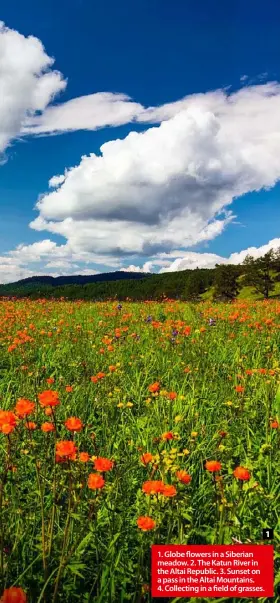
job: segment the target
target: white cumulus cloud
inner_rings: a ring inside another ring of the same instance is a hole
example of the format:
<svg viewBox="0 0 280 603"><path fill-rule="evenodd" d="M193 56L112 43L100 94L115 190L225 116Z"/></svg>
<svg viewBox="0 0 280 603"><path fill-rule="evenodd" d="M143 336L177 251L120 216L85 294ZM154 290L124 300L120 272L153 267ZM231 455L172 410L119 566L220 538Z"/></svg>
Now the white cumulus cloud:
<svg viewBox="0 0 280 603"><path fill-rule="evenodd" d="M42 112L57 94L65 88L66 84L59 72L52 69L54 60L47 55L40 40L32 36L25 37L16 31L6 27L3 22L0 22L0 142L0 153L4 152L12 139L18 136L26 119L32 117L38 112Z"/></svg>

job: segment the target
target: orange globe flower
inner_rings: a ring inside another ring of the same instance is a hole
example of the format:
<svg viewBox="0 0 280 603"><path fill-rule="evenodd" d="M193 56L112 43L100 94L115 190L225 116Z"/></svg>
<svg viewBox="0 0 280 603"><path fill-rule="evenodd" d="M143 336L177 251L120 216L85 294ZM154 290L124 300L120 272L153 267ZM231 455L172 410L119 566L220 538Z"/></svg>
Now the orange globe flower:
<svg viewBox="0 0 280 603"><path fill-rule="evenodd" d="M168 432L166 432L162 434L161 438L164 440L170 440L174 439L174 434L170 431Z"/></svg>
<svg viewBox="0 0 280 603"><path fill-rule="evenodd" d="M106 377L106 374L102 372L98 372L100 373L97 373L97 377L98 379L102 379Z"/></svg>
<svg viewBox="0 0 280 603"><path fill-rule="evenodd" d="M187 472L188 471L182 470L180 470L176 472L176 475L179 481L185 484L187 484L191 482L192 478Z"/></svg>
<svg viewBox="0 0 280 603"><path fill-rule="evenodd" d="M79 455L79 460L80 462L84 462L84 463L89 461L90 459L90 455L86 452L81 452Z"/></svg>
<svg viewBox="0 0 280 603"><path fill-rule="evenodd" d="M15 429L17 417L16 416L13 412L0 410L0 432L7 435L9 434Z"/></svg>
<svg viewBox="0 0 280 603"><path fill-rule="evenodd" d="M154 382L153 384L149 385L148 390L152 393L158 392L160 389L160 383L158 382Z"/></svg>
<svg viewBox="0 0 280 603"><path fill-rule="evenodd" d="M247 481L249 480L251 476L248 470L245 468L241 466L239 466L233 471L233 475L238 479L242 481Z"/></svg>
<svg viewBox="0 0 280 603"><path fill-rule="evenodd" d="M53 384L55 381L55 379L53 378L47 378L46 381L48 384Z"/></svg>
<svg viewBox="0 0 280 603"><path fill-rule="evenodd" d="M207 461L205 464L205 469L210 472L215 472L220 471L221 467L221 463L215 460L211 460L213 461Z"/></svg>
<svg viewBox="0 0 280 603"><path fill-rule="evenodd" d="M65 425L68 430L73 431L81 431L83 427L83 425L82 421L78 418L74 417L70 417L65 421Z"/></svg>
<svg viewBox="0 0 280 603"><path fill-rule="evenodd" d="M177 393L175 392L169 392L167 396L170 400L175 400L177 397Z"/></svg>
<svg viewBox="0 0 280 603"><path fill-rule="evenodd" d="M105 484L105 481L102 476L96 473L91 473L88 478L88 486L89 488L94 490L103 488Z"/></svg>
<svg viewBox="0 0 280 603"><path fill-rule="evenodd" d="M142 530L143 531L148 531L153 530L156 526L156 522L150 517L146 516L142 516L138 518L137 521L138 528Z"/></svg>
<svg viewBox="0 0 280 603"><path fill-rule="evenodd" d="M238 393L243 393L245 388L243 386L239 385L235 387L235 391Z"/></svg>
<svg viewBox="0 0 280 603"><path fill-rule="evenodd" d="M30 430L35 430L37 426L35 422L29 421L28 420L25 424L25 427Z"/></svg>
<svg viewBox="0 0 280 603"><path fill-rule="evenodd" d="M0 603L27 603L27 597L24 591L19 587L11 587L9 588L4 590L4 591L0 600Z"/></svg>
<svg viewBox="0 0 280 603"><path fill-rule="evenodd" d="M153 461L153 455L151 453L147 452L142 455L140 459L143 464L146 465Z"/></svg>
<svg viewBox="0 0 280 603"><path fill-rule="evenodd" d="M69 393L73 392L73 386L68 385L65 387L65 391Z"/></svg>
<svg viewBox="0 0 280 603"><path fill-rule="evenodd" d="M270 423L270 427L273 429L277 429L279 428L279 424L277 420L272 420Z"/></svg>
<svg viewBox="0 0 280 603"><path fill-rule="evenodd" d="M28 416L30 414L32 414L35 408L35 404L27 399L22 398L18 400L15 407L15 411L17 415L21 418Z"/></svg>
<svg viewBox="0 0 280 603"><path fill-rule="evenodd" d="M159 480L149 480L145 482L144 481L142 488L142 490L145 494L150 495L156 494L163 493L164 487L165 487L163 481Z"/></svg>
<svg viewBox="0 0 280 603"><path fill-rule="evenodd" d="M176 496L177 492L176 487L172 485L164 485L164 487L162 491L162 494L166 497L172 497Z"/></svg>
<svg viewBox="0 0 280 603"><path fill-rule="evenodd" d="M76 457L77 449L75 445L72 441L70 441L64 440L66 441L61 441L57 442L56 447L56 454L58 458L62 459L66 459L75 460Z"/></svg>
<svg viewBox="0 0 280 603"><path fill-rule="evenodd" d="M40 404L43 407L54 407L59 405L60 404L58 392L51 390L46 390L41 393L38 396Z"/></svg>
<svg viewBox="0 0 280 603"><path fill-rule="evenodd" d="M41 425L41 430L46 433L55 431L55 427L53 423L49 422L46 422Z"/></svg>
<svg viewBox="0 0 280 603"><path fill-rule="evenodd" d="M94 463L94 467L96 471L104 472L108 471L113 468L114 462L109 459L101 457L99 457L95 459Z"/></svg>

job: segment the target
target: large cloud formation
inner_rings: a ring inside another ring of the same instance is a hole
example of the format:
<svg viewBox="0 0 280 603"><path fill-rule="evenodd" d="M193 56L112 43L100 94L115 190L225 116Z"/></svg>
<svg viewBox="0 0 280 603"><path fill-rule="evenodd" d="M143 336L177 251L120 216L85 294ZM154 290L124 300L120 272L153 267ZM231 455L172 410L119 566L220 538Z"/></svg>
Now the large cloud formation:
<svg viewBox="0 0 280 603"><path fill-rule="evenodd" d="M280 177L280 85L276 82L240 90L232 95L222 91L201 95L193 95L174 104L148 110L141 116L151 120L163 119L162 123L143 132L131 132L123 140L113 140L100 147L100 155L83 156L78 166L66 170L63 175L51 179L50 185L57 188L39 198L37 205L39 216L30 224L33 229L46 230L64 236L76 252L84 251L111 256L150 256L192 246L200 242L210 240L217 236L231 219L230 205L235 198L249 192L272 187Z"/></svg>

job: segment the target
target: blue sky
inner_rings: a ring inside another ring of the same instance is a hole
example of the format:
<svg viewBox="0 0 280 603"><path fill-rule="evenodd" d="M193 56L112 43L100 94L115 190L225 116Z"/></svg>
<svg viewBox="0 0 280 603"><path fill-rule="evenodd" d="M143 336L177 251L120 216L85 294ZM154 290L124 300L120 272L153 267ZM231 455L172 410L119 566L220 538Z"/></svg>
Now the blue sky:
<svg viewBox="0 0 280 603"><path fill-rule="evenodd" d="M0 257L2 261L0 281L11 281L37 273L66 274L120 269L126 267L156 271L210 265L217 260L208 254L215 254L226 260L232 254L252 247L261 248L269 243L278 246L280 171L274 163L275 154L280 148L279 131L280 93L275 82L280 80L280 47L279 36L280 6L278 2L203 2L152 0L137 3L81 0L65 2L49 0L48 5L2 0L0 17L7 29L2 31L4 58L0 67L0 85L7 93L0 116L4 132L1 150L4 158L0 167ZM60 82L53 80L50 97L34 106L31 96L44 73L60 71ZM34 64L41 60L43 51L30 46L29 35L41 41L47 55L55 59L55 63L38 71L29 65L30 52L34 52ZM80 169L52 192L48 185L51 178L79 165ZM138 105L131 117L115 119L113 102L116 92L132 99L119 98L118 113L128 112L131 101ZM222 118L218 97L201 105L200 94L224 89L224 105ZM235 114L226 98L241 89L247 94L235 103L238 108ZM99 152L102 144L121 138L121 146L113 145L107 158ZM166 134L138 138L148 129L161 127L167 125ZM184 107L176 108L175 102L195 94L191 110L187 100ZM81 157L101 154L101 160L81 165ZM212 149L216 160L214 181L209 170ZM60 105L61 110L54 124L50 107ZM169 181L161 176L176 157ZM110 92L110 99L95 99L87 96ZM21 36L20 47L9 33L11 29ZM70 107L65 103L74 99L82 99L79 105ZM132 130L139 136L131 144L127 137ZM30 225L40 215L45 225ZM266 100L265 85L271 85L271 96ZM157 108L168 105L169 109L158 116ZM236 136L234 152L230 144L230 135ZM9 69L15 84L9 89ZM256 86L261 90L256 101L253 90ZM152 118L146 117L149 106L153 108ZM13 94L21 103L8 101ZM40 197L43 201L40 208L34 208ZM93 129L92 119L97 120L97 129ZM222 214L224 210L233 212L231 216ZM150 168L155 157L155 172ZM229 166L238 166L231 174ZM98 169L98 183L93 173ZM150 165L144 165L145 154ZM257 144L259 153L252 152Z"/></svg>

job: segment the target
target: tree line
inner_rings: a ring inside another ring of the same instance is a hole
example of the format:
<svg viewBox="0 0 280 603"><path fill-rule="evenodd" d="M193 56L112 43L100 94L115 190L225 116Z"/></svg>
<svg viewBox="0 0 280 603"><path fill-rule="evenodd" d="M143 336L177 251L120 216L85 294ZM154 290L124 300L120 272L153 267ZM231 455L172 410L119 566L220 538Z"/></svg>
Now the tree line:
<svg viewBox="0 0 280 603"><path fill-rule="evenodd" d="M78 282L66 285L53 286L44 282L14 283L0 286L0 297L27 297L32 299L45 298L77 300L88 300L101 301L117 299L121 301L128 299L134 301L159 300L163 297L188 301L199 301L204 293L211 290L211 296L214 300L229 301L234 300L244 286L252 286L254 291L266 299L274 292L276 282L280 280L280 248L276 250L271 250L258 259L248 255L240 265L224 264L217 264L213 269L199 269L150 275L136 280L130 279L89 283L82 284Z"/></svg>

